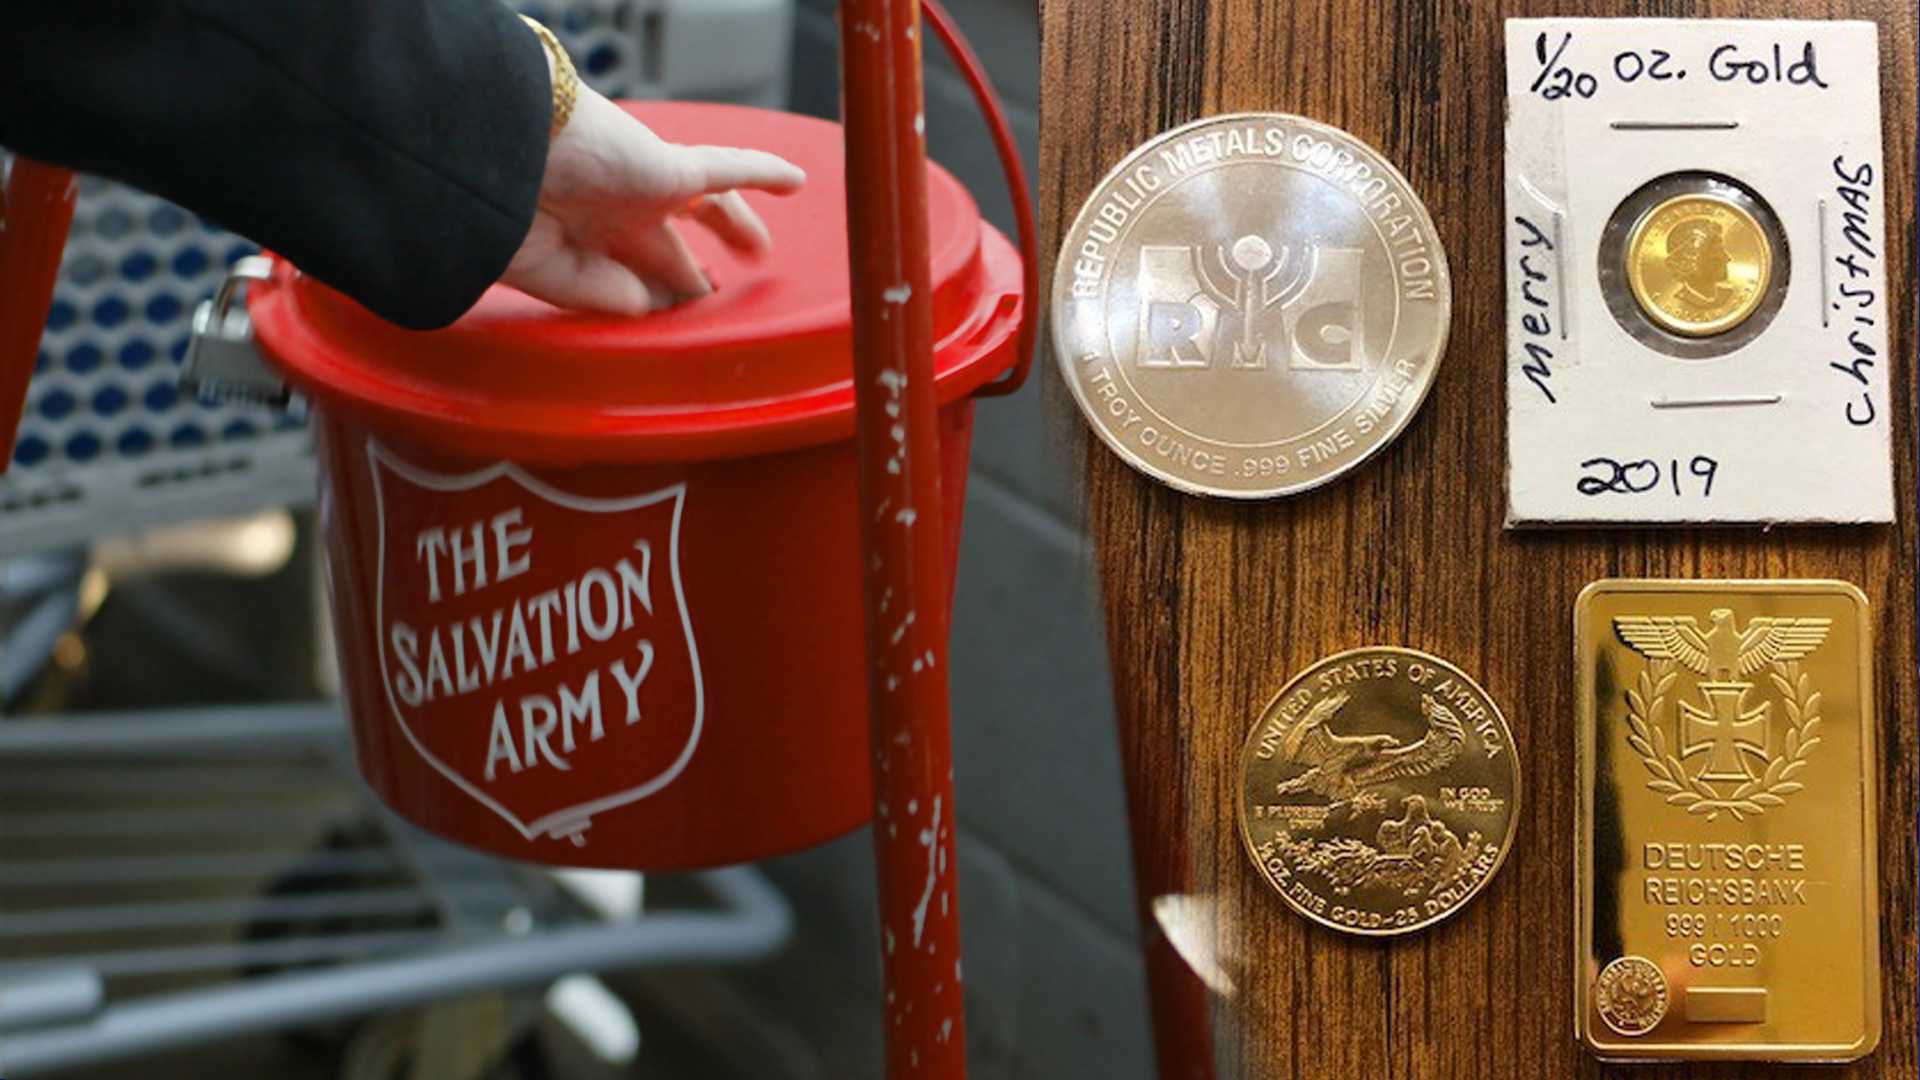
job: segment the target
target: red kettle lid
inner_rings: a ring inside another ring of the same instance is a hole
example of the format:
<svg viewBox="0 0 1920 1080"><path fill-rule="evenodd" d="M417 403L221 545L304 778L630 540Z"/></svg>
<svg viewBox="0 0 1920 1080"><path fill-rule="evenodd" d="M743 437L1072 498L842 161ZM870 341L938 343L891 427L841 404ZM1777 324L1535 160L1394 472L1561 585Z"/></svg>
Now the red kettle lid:
<svg viewBox="0 0 1920 1080"><path fill-rule="evenodd" d="M851 437L853 429L850 293L842 128L830 122L772 111L713 104L649 103L624 105L668 141L750 146L777 153L807 170L806 188L787 198L745 193L772 233L774 252L758 261L736 256L698 226L680 229L717 286L712 296L633 319L562 311L505 286L494 286L470 312L446 329L424 333L401 329L284 263L250 291L248 306L262 351L322 408L362 413L361 420L474 454L553 462L679 460L765 453ZM1022 301L1020 258L1006 239L984 222L966 189L944 169L928 166L936 378L943 403L970 393L1011 366Z"/></svg>

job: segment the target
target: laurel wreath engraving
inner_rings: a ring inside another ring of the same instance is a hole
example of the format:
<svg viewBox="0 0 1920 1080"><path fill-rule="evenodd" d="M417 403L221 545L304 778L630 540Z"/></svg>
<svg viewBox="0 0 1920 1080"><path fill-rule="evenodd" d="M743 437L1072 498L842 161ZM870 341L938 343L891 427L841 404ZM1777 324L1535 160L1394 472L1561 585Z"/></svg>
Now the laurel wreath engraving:
<svg viewBox="0 0 1920 1080"><path fill-rule="evenodd" d="M1819 743L1821 694L1811 690L1809 677L1800 671L1799 661L1775 661L1769 678L1782 697L1788 726L1782 753L1769 762L1764 773L1724 795L1709 783L1690 775L1669 748L1658 720L1677 676L1672 660L1650 660L1640 675L1636 688L1627 690L1629 741L1652 777L1646 786L1665 795L1666 802L1713 821L1723 812L1738 820L1763 814L1767 808L1780 806L1805 785L1796 777L1805 769L1808 756Z"/></svg>

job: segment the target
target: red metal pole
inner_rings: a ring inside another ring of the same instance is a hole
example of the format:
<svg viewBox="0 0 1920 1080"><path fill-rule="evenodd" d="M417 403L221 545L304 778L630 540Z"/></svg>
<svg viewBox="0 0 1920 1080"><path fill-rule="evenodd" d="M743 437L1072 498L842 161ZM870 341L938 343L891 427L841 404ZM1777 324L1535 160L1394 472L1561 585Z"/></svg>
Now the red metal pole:
<svg viewBox="0 0 1920 1080"><path fill-rule="evenodd" d="M854 341L854 378L857 392L873 766L877 801L874 834L882 928L888 1077L957 1080L965 1076L962 968L959 950L952 760L948 704L949 555L944 538L932 342L919 0L844 0L840 10Z"/></svg>
<svg viewBox="0 0 1920 1080"><path fill-rule="evenodd" d="M5 472L12 459L12 450L77 198L76 178L70 171L15 157L0 207L0 474Z"/></svg>

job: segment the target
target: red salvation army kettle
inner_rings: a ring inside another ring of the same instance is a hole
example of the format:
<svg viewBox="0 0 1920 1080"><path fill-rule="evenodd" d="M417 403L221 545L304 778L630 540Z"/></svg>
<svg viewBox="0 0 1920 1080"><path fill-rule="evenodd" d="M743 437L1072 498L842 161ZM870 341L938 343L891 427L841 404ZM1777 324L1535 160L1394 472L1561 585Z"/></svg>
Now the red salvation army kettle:
<svg viewBox="0 0 1920 1080"><path fill-rule="evenodd" d="M500 285L447 330L403 331L283 262L246 260L212 307L200 351L233 348L221 328L250 324L253 346L312 408L335 635L357 760L370 785L400 814L438 834L522 860L668 870L740 862L815 844L868 822L874 809L869 768L842 129L831 122L737 106L659 103L626 106L665 139L765 148L802 166L810 182L794 197L747 195L776 240L770 257L745 261L692 229L686 238L716 283L711 297L637 319L564 312ZM1020 256L949 173L929 165L929 214L946 551L956 557L975 396L1018 364L1026 277Z"/></svg>

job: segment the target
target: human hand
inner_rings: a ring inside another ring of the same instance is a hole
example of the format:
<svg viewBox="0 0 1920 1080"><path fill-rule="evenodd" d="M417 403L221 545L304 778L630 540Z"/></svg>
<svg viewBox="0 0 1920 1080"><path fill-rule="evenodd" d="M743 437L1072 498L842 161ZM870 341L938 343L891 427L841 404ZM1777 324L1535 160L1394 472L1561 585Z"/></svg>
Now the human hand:
<svg viewBox="0 0 1920 1080"><path fill-rule="evenodd" d="M746 188L786 195L804 184L805 172L776 155L748 149L670 144L604 97L581 85L573 116L551 144L534 223L501 281L558 306L633 316L708 294L712 287L674 226L674 218L687 218L709 229L732 249L748 254L764 253L772 244L765 225L736 189Z"/></svg>

